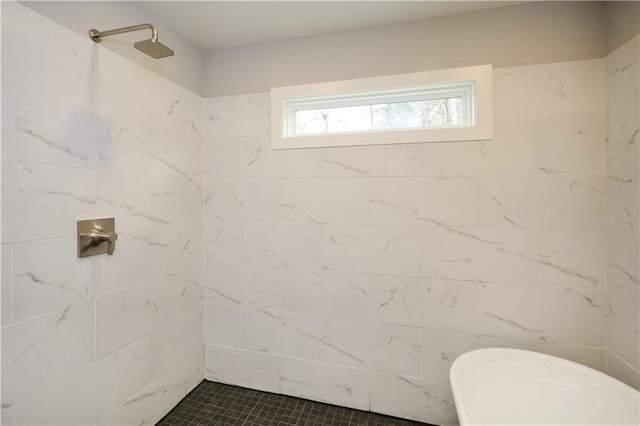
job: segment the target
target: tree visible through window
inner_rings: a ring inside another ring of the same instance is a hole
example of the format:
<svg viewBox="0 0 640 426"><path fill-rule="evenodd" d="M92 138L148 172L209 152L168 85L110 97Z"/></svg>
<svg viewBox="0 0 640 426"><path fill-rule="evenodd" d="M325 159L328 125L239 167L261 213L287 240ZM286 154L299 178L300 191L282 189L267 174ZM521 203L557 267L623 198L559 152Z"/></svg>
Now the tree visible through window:
<svg viewBox="0 0 640 426"><path fill-rule="evenodd" d="M433 100L388 103L382 104L295 111L296 134L302 135L337 132L414 128L445 127L462 126L461 114L462 98L456 97Z"/></svg>
<svg viewBox="0 0 640 426"><path fill-rule="evenodd" d="M438 70L407 74L275 88L272 89L272 147L278 149L354 145L428 142L458 140L483 140L491 137L491 89L492 69L490 64L445 70Z"/></svg>

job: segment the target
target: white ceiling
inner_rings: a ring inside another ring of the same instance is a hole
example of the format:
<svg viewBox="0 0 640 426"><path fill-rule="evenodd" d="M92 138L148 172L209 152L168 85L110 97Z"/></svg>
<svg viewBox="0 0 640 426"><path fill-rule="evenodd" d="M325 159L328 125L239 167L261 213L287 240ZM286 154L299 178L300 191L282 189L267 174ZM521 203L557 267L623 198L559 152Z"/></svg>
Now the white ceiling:
<svg viewBox="0 0 640 426"><path fill-rule="evenodd" d="M432 17L511 5L518 1L338 1L237 1L151 1L141 2L142 6L200 49L206 51L258 44L267 42L356 29L415 20Z"/></svg>

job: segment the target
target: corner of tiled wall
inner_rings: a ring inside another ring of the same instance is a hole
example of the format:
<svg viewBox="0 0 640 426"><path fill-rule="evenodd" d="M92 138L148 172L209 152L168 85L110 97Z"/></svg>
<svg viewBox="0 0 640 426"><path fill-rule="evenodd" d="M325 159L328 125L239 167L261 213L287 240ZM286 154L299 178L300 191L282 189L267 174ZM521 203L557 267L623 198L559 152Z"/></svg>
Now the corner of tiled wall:
<svg viewBox="0 0 640 426"><path fill-rule="evenodd" d="M608 289L607 336L607 373L640 390L640 241L639 237L640 219L639 199L640 195L639 173L640 169L640 66L639 61L640 35L631 40L606 57L606 106L607 110L606 151L607 231L607 281Z"/></svg>
<svg viewBox="0 0 640 426"><path fill-rule="evenodd" d="M2 424L125 424L156 421L203 379L202 151L203 147L202 98L124 59L14 2L2 3ZM76 258L76 220L114 216L119 236L114 255Z"/></svg>

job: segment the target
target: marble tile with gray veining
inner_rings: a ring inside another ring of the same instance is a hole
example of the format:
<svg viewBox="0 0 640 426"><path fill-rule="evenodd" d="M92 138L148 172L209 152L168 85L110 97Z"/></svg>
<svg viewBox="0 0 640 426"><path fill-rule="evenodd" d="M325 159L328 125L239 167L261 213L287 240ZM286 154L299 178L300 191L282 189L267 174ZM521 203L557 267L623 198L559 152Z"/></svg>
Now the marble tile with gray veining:
<svg viewBox="0 0 640 426"><path fill-rule="evenodd" d="M320 359L323 340L323 322L322 317L277 311L245 309L242 315L242 348L309 359Z"/></svg>
<svg viewBox="0 0 640 426"><path fill-rule="evenodd" d="M611 111L607 116L606 149L606 171L608 175L618 176L620 172L638 170L639 166L640 146L640 120L638 116L640 112L624 110L618 111Z"/></svg>
<svg viewBox="0 0 640 426"><path fill-rule="evenodd" d="M280 309L281 305L280 270L276 268L250 265L220 264L211 264L207 264L207 279L205 289L205 300L211 303L231 305L261 307L261 308Z"/></svg>
<svg viewBox="0 0 640 426"><path fill-rule="evenodd" d="M420 267L420 234L415 228L399 227L332 226L325 226L323 240L323 266L331 270L392 274L415 276L419 275Z"/></svg>
<svg viewBox="0 0 640 426"><path fill-rule="evenodd" d="M150 332L148 336L149 344L149 380L153 381L183 361L194 352L202 351L203 340L204 332L203 327L204 321L203 308L199 306L185 312Z"/></svg>
<svg viewBox="0 0 640 426"><path fill-rule="evenodd" d="M242 262L248 264L281 267L320 267L322 260L321 250L323 230L321 226L314 224L259 223L250 223L245 226L243 230Z"/></svg>
<svg viewBox="0 0 640 426"><path fill-rule="evenodd" d="M546 174L572 173L577 174L602 174L605 155L604 138L604 116L578 116L572 115L567 117L555 117L541 121L539 149L539 170Z"/></svg>
<svg viewBox="0 0 640 426"><path fill-rule="evenodd" d="M93 53L94 43L86 37L80 37L75 33L43 16L17 3L7 3L3 8L3 39L12 41L3 45L3 77L8 78L35 88L64 96L68 99L92 102L95 97L92 85L96 62Z"/></svg>
<svg viewBox="0 0 640 426"><path fill-rule="evenodd" d="M225 383L276 393L280 393L280 357L270 354L217 346L205 344L205 365L204 376L208 380Z"/></svg>
<svg viewBox="0 0 640 426"><path fill-rule="evenodd" d="M158 278L96 298L96 331L97 335L96 344L98 359L106 355L151 331L162 323L183 313L187 309L186 297L188 286L180 276L174 275L169 275Z"/></svg>
<svg viewBox="0 0 640 426"><path fill-rule="evenodd" d="M76 235L76 222L68 218L92 217L96 208L95 189L95 171L78 168L66 168L54 166L4 163L2 169L2 203L4 207L2 217L2 242L13 242Z"/></svg>
<svg viewBox="0 0 640 426"><path fill-rule="evenodd" d="M174 407L186 394L186 361L182 361L162 376L154 380L122 404L118 409L111 413L99 422L99 424L107 425L124 424L136 424L141 425L154 424L166 414L167 407Z"/></svg>
<svg viewBox="0 0 640 426"><path fill-rule="evenodd" d="M242 255L242 224L235 222L229 222L210 218L204 223L205 231L205 260L207 264L212 266L223 263L230 264L240 264Z"/></svg>
<svg viewBox="0 0 640 426"><path fill-rule="evenodd" d="M374 377L371 393L370 410L389 415L442 425L453 425L458 424L452 393L449 384L436 382L410 377L377 373Z"/></svg>
<svg viewBox="0 0 640 426"><path fill-rule="evenodd" d="M373 276L371 280L371 318L376 321L392 324L400 324L410 326L444 330L476 332L477 320L475 309L477 301L477 283L438 279L411 278L396 276Z"/></svg>
<svg viewBox="0 0 640 426"><path fill-rule="evenodd" d="M607 282L609 295L615 295L635 303L640 303L640 263L638 260L640 256L640 241L637 237L615 234L609 234L607 244Z"/></svg>
<svg viewBox="0 0 640 426"><path fill-rule="evenodd" d="M632 235L638 235L640 227L640 210L638 204L639 195L637 191L638 183L634 176L638 175L631 171L618 171L613 174L607 174L606 179L607 203L607 231L614 234L631 236Z"/></svg>
<svg viewBox="0 0 640 426"><path fill-rule="evenodd" d="M156 274L180 272L191 267L201 265L203 261L203 249L202 226L199 222L181 223L173 225L167 225L146 229L136 233L137 237L147 245L145 253L149 267Z"/></svg>
<svg viewBox="0 0 640 426"><path fill-rule="evenodd" d="M449 383L449 372L452 364L456 358L466 352L480 348L499 347L513 348L541 352L568 359L599 370L604 372L604 350L599 348L558 344L526 339L499 337L423 329L421 333L421 378Z"/></svg>
<svg viewBox="0 0 640 426"><path fill-rule="evenodd" d="M205 213L207 217L221 221L242 222L256 220L259 216L261 210L270 204L275 202L276 196L274 183L255 179L249 180L207 180L207 188L205 194Z"/></svg>
<svg viewBox="0 0 640 426"><path fill-rule="evenodd" d="M183 221L183 187L179 179L172 177L166 177L158 175L138 174L133 175L114 172L100 172L98 176L97 189L97 208L104 214L118 218L118 230L129 231L161 225L167 225Z"/></svg>
<svg viewBox="0 0 640 426"><path fill-rule="evenodd" d="M272 150L270 137L265 134L260 136L246 136L241 138L241 147L240 154L238 158L238 162L240 171L240 176L247 178L253 178L258 177L262 178L269 177L274 177L273 172L278 168L274 168L273 159L276 151Z"/></svg>
<svg viewBox="0 0 640 426"><path fill-rule="evenodd" d="M488 347L508 347L529 350L536 350L537 342L529 340L482 336L477 334L421 329L421 378L428 380L449 383L449 373L451 366L457 357L468 351Z"/></svg>
<svg viewBox="0 0 640 426"><path fill-rule="evenodd" d="M359 177L364 178L377 176L381 174L382 168L377 166L384 161L385 154L391 154L391 150L387 147L366 146L356 147L336 147L321 151L320 155L317 161L319 168L316 172L323 176L338 177ZM397 161L395 163L389 158L390 163L397 164L402 161L397 158L409 159L410 157L405 156L407 152L413 152L412 148L405 146L400 146L393 151L394 155L391 158Z"/></svg>
<svg viewBox="0 0 640 426"><path fill-rule="evenodd" d="M17 322L43 314L64 309L74 304L94 297L100 280L99 271L99 259L94 257L83 259L77 258L77 238L68 237L14 244L13 249L13 296L12 303L14 311L13 320Z"/></svg>
<svg viewBox="0 0 640 426"><path fill-rule="evenodd" d="M297 176L315 176L377 178L445 176L468 175L476 173L512 173L535 172L537 165L537 152L538 134L537 123L531 120L515 122L496 121L492 143L488 144L484 141L457 143L436 143L383 146L336 147L321 151L321 159L307 157L303 158L310 166L309 171L299 170Z"/></svg>
<svg viewBox="0 0 640 426"><path fill-rule="evenodd" d="M369 200L370 215L372 224L389 225L438 226L444 222L452 226L471 227L476 226L477 208L476 203L477 185L474 179L460 176L450 176L435 178L413 178L379 179L372 182Z"/></svg>
<svg viewBox="0 0 640 426"><path fill-rule="evenodd" d="M187 131L192 125L189 121L193 122L197 131L201 118L201 111L195 111L191 99L197 99L197 95L192 94L177 84L155 73L132 61L123 61L118 54L100 46L92 44L95 50L97 66L94 78L96 97L96 106L101 114L112 114L116 113L123 116L148 120L150 124L161 121L167 122L181 122ZM190 134L185 133L185 137L195 133Z"/></svg>
<svg viewBox="0 0 640 426"><path fill-rule="evenodd" d="M63 310L47 314L2 328L2 369L3 373L2 390L2 403L4 407L11 406L64 377L92 363L95 355L94 346L96 332L94 320L95 310L93 301L86 301L68 307Z"/></svg>
<svg viewBox="0 0 640 426"><path fill-rule="evenodd" d="M379 371L416 377L420 375L420 329L415 327L381 324L373 327L372 339L372 357L373 367L375 371Z"/></svg>
<svg viewBox="0 0 640 426"><path fill-rule="evenodd" d="M600 59L500 68L494 69L493 92L494 99L500 99L500 102L494 102L494 116L511 121L526 119L574 115L580 116L601 115L605 112L602 100L604 96L604 86L602 82L602 73L604 69L604 60Z"/></svg>
<svg viewBox="0 0 640 426"><path fill-rule="evenodd" d="M369 393L371 385L371 374L366 370L291 358L283 357L281 361L280 382L280 392L285 394L358 409L366 409L369 405Z"/></svg>
<svg viewBox="0 0 640 426"><path fill-rule="evenodd" d="M621 298L614 294L609 294L607 318L607 348L628 363L636 370L640 370L640 321L638 321L638 313L640 308L638 304L628 300Z"/></svg>
<svg viewBox="0 0 640 426"><path fill-rule="evenodd" d="M605 348L583 346L556 344L549 343L538 341L536 344L536 351L570 360L597 370L603 372L606 370L605 365Z"/></svg>
<svg viewBox="0 0 640 426"><path fill-rule="evenodd" d="M245 138L240 136L232 137L217 137L214 135L206 135L204 143L204 161L205 165L204 170L205 182L230 180L240 178L241 174L240 162L244 152Z"/></svg>
<svg viewBox="0 0 640 426"><path fill-rule="evenodd" d="M281 270L282 302L282 308L289 311L323 315L335 318L346 318L368 320L369 316L369 275L345 272L330 271L322 269L299 269L287 268Z"/></svg>
<svg viewBox="0 0 640 426"><path fill-rule="evenodd" d="M533 283L537 281L539 262L537 251L537 232L514 230L492 229L462 229L444 225L438 228L430 228L422 230L422 257L421 274L426 277L468 281L487 281L517 283Z"/></svg>
<svg viewBox="0 0 640 426"><path fill-rule="evenodd" d="M246 150L241 160L241 165L246 164L243 174L248 177L279 178L279 179L296 178L304 178L327 177L325 170L325 164L322 160L322 153L325 149L312 150L300 149L270 150L270 139L267 146L258 144L257 141L253 144L247 144ZM254 138L262 141L267 135Z"/></svg>
<svg viewBox="0 0 640 426"><path fill-rule="evenodd" d="M605 233L598 232L546 231L540 234L538 245L538 281L540 285L551 287L565 287L595 289L605 289L606 263L606 248Z"/></svg>
<svg viewBox="0 0 640 426"><path fill-rule="evenodd" d="M348 147L333 147L329 149L313 150L298 150L299 154L286 154L282 150L273 155L274 165L282 168L280 177L316 177L359 178L427 176L462 174L469 170L481 170L483 159L482 144L467 143L463 144L408 144ZM287 165L285 160L296 160L303 163L306 167L295 163Z"/></svg>
<svg viewBox="0 0 640 426"><path fill-rule="evenodd" d="M150 162L150 173L157 174L163 176L172 176L186 186L201 192L203 188L203 180L204 176L202 170L201 158L202 154L202 143L198 138L192 141L175 138L164 142L155 140L149 152Z"/></svg>
<svg viewBox="0 0 640 426"><path fill-rule="evenodd" d="M640 123L638 119L640 112L639 81L637 77L640 66L640 56L638 52L640 37L635 37L608 55L606 61L607 145L606 173L607 195L607 264L608 308L606 321L607 341L607 370L609 374L635 387L640 386L639 359L638 349L640 336L638 321L640 290L639 241L638 237L640 218L639 196L640 142Z"/></svg>
<svg viewBox="0 0 640 426"><path fill-rule="evenodd" d="M608 112L616 113L622 111L627 111L637 118L640 107L640 94L637 89L639 84L637 78L640 68L640 55L639 53L640 37L636 36L608 55L605 60L606 106Z"/></svg>
<svg viewBox="0 0 640 426"><path fill-rule="evenodd" d="M534 182L534 193L540 194L539 210L535 212L537 217L534 222L540 229L560 229L586 231L604 231L604 224L601 216L605 205L605 178L601 175L572 175L558 180L542 178Z"/></svg>
<svg viewBox="0 0 640 426"><path fill-rule="evenodd" d="M118 114L104 114L101 116L108 120L109 124L107 136L97 142L98 158L99 167L104 170L123 172L132 172L137 173L150 171L150 158L148 154L148 145L151 143L149 133L147 121L141 118L125 117Z"/></svg>
<svg viewBox="0 0 640 426"><path fill-rule="evenodd" d="M494 175L535 174L540 172L539 163L540 120L530 117L524 117L516 120L494 114L493 140L489 141L469 142L462 144L469 151L477 153L475 163L467 166L468 161L462 163L462 174L489 174ZM455 159L450 162L456 162L459 160ZM451 167L447 165L444 169Z"/></svg>
<svg viewBox="0 0 640 426"><path fill-rule="evenodd" d="M97 164L97 147L100 142L108 138L109 121L95 114L91 103L71 102L62 97L58 97L26 86L17 85L15 91L15 161L74 167L95 168Z"/></svg>
<svg viewBox="0 0 640 426"><path fill-rule="evenodd" d="M241 334L241 347L248 350L273 354L280 354L282 343L280 340L280 328L283 327L283 317L282 312L259 309L245 308L242 313Z"/></svg>
<svg viewBox="0 0 640 426"><path fill-rule="evenodd" d="M96 424L104 417L127 401L134 394L144 387L147 382L147 367L148 357L146 339L140 339L97 361L38 392L31 393L28 398L16 405L14 411L14 421L18 424ZM96 384L100 384L100 393L96 394Z"/></svg>
<svg viewBox="0 0 640 426"><path fill-rule="evenodd" d="M339 318L326 318L324 321L324 334L322 344L322 361L340 365L371 369L373 366L373 353L372 349L376 340L375 331L370 322L366 321L355 320Z"/></svg>
<svg viewBox="0 0 640 426"><path fill-rule="evenodd" d="M154 117L151 123L152 127L152 133L154 133L154 129L172 129L175 136L180 139L197 140L201 140L204 135L203 118L202 112L203 104L202 98L198 95L177 85L165 80L163 84L174 87L164 92L167 96L164 101L165 105L165 114L159 117Z"/></svg>
<svg viewBox="0 0 640 426"><path fill-rule="evenodd" d="M282 319L278 331L278 337L281 346L280 353L285 356L313 360L321 360L322 349L325 344L324 337L324 319L319 316L295 313L283 312L281 315Z"/></svg>
<svg viewBox="0 0 640 426"><path fill-rule="evenodd" d="M116 248L113 256L102 256L98 258L90 258L98 261L99 269L99 281L95 289L96 295L102 295L126 287L136 284L151 278L157 274L150 267L146 257L147 243L144 239L144 235L139 232L133 231L122 231L119 227L119 222L116 217L116 224L118 236L116 244Z"/></svg>
<svg viewBox="0 0 640 426"><path fill-rule="evenodd" d="M204 274L202 269L202 265L193 265L173 273L169 273L168 277L179 283L178 285L185 287L184 294L185 310L202 307L204 302Z"/></svg>
<svg viewBox="0 0 640 426"><path fill-rule="evenodd" d="M538 209L539 198L533 187L534 183L531 178L520 176L485 176L477 178L478 191L477 196L477 223L479 227L489 228L526 229L535 228L535 213L531 210Z"/></svg>
<svg viewBox="0 0 640 426"><path fill-rule="evenodd" d="M551 175L531 177L523 176L499 177L494 176L481 178L479 185L478 204L478 226L489 228L531 229L552 230L604 231L602 213L605 203L605 184L603 175Z"/></svg>
<svg viewBox="0 0 640 426"><path fill-rule="evenodd" d="M274 198L263 199L258 216L261 220L272 222L289 222L347 224L356 224L368 222L369 202L368 202L371 184L370 180L364 179L282 179L274 190ZM263 190L263 194L267 193Z"/></svg>
<svg viewBox="0 0 640 426"><path fill-rule="evenodd" d="M270 97L269 93L228 96L205 99L205 115L204 119L205 133L210 135L213 134L221 136L243 136L268 135L270 126ZM247 123L253 123L249 127Z"/></svg>
<svg viewBox="0 0 640 426"><path fill-rule="evenodd" d="M3 322L3 402L17 424L96 424L111 413L123 413L138 404L121 405L133 397L143 396L148 383L182 362L182 395L203 377L202 345L203 263L202 224L203 150L203 98L73 32L17 3L2 5L3 33L9 42L3 45L3 123L3 242L12 244L3 256L3 283L8 272L10 289L2 292L12 303ZM116 216L119 238L115 255L78 259L75 254L75 219ZM178 397L133 410L138 414L122 416L122 421L156 421ZM164 388L157 396L169 395Z"/></svg>
<svg viewBox="0 0 640 426"><path fill-rule="evenodd" d="M484 283L480 285L478 297L479 334L537 340L550 343L560 343L599 347L603 346L605 337L604 320L606 313L605 291L599 290L575 289L567 288L547 288L504 284ZM574 324L580 324L579 328Z"/></svg>

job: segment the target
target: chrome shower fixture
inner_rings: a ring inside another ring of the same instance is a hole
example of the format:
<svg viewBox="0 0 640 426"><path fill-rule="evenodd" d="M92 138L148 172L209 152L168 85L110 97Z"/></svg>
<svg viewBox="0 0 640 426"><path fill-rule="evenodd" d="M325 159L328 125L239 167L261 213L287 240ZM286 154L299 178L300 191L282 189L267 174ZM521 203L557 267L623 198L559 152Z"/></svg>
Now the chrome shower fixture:
<svg viewBox="0 0 640 426"><path fill-rule="evenodd" d="M99 31L95 29L89 30L89 35L94 42L101 42L103 37L106 37L118 34L150 29L152 33L151 39L135 42L134 47L144 53L155 59L158 59L174 55L175 52L171 49L158 41L158 32L154 25L147 23L145 24L135 25L107 31Z"/></svg>

